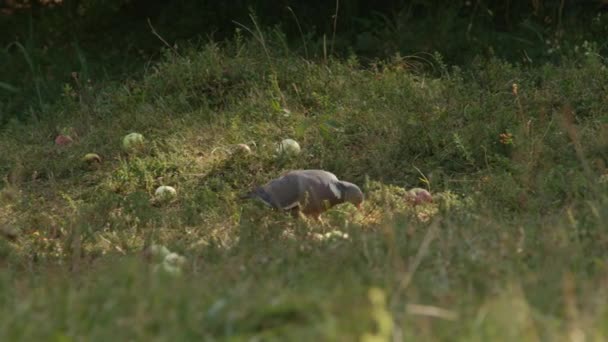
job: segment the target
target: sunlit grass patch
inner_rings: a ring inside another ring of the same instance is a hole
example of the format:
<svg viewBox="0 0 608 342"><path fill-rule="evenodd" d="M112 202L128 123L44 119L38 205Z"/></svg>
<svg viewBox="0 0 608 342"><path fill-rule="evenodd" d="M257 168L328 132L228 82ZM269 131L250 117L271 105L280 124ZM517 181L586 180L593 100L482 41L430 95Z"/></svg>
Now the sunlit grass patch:
<svg viewBox="0 0 608 342"><path fill-rule="evenodd" d="M238 53L212 45L177 56L169 54L142 79L108 87L92 96L85 106L71 96L56 110L60 122L42 120L25 126L14 123L0 135L1 154L0 233L0 287L6 295L0 298L0 340L41 339L246 339L250 338L348 340L364 338L440 340L551 339L606 336L605 309L593 300L604 297L607 205L605 97L601 90L608 78L595 59L583 59L531 70L497 60L480 60L467 70L443 66L439 77L404 67L398 58L364 68L352 60L317 63L284 54L265 58L255 45L246 44ZM291 169L325 169L362 187L366 198L361 211L346 203L323 213L321 221L293 217L253 201L242 200L240 196ZM144 138L141 148L129 152L121 145L125 134L139 132ZM302 147L299 154L287 155L276 152L279 142L292 138ZM156 192L160 185L176 189L170 200L160 201ZM100 155L99 166L89 169L82 159L88 152ZM161 259L149 258L151 246L164 246L170 252ZM74 136L71 144L58 146L53 142L59 132ZM427 191L430 197L418 197L410 190Z"/></svg>

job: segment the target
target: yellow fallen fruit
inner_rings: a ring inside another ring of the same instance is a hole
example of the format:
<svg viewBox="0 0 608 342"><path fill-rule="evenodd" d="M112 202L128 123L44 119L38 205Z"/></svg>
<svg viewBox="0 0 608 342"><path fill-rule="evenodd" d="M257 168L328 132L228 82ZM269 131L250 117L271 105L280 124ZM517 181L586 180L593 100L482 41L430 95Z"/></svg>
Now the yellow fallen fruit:
<svg viewBox="0 0 608 342"><path fill-rule="evenodd" d="M155 195L158 200L165 202L165 201L169 201L175 198L177 195L176 189L170 186L164 186L164 185L158 187L155 192Z"/></svg>
<svg viewBox="0 0 608 342"><path fill-rule="evenodd" d="M301 151L300 144L299 146L298 142L292 139L286 139L282 140L277 149L278 154L283 154L291 156L294 156L298 155Z"/></svg>
<svg viewBox="0 0 608 342"><path fill-rule="evenodd" d="M141 149L144 145L144 139L143 135L139 133L134 132L128 134L124 137L122 142L124 151L133 151L139 149Z"/></svg>

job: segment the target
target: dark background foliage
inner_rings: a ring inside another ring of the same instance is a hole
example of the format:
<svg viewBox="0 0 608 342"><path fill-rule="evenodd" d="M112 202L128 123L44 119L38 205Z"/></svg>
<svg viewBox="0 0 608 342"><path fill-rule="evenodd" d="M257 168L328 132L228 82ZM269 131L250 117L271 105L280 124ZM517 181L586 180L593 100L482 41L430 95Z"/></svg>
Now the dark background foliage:
<svg viewBox="0 0 608 342"><path fill-rule="evenodd" d="M177 1L118 0L4 0L0 6L0 125L14 117L23 120L42 117L67 83L100 82L110 81L141 72L150 60L155 60L164 44L152 32L148 20L167 43L176 47L208 40L219 41L232 38L239 23L253 29L252 16L261 28L285 34L285 42L295 51L319 59L325 52L338 57L356 53L364 62L397 54L408 55L439 52L448 64L467 64L476 56L497 56L519 63L540 63L563 56L565 51L586 40L596 43L598 52L604 52L608 46L608 16L602 15L608 8L608 2L601 0L454 1L405 0L353 1L282 1L236 0L228 2L184 0Z"/></svg>

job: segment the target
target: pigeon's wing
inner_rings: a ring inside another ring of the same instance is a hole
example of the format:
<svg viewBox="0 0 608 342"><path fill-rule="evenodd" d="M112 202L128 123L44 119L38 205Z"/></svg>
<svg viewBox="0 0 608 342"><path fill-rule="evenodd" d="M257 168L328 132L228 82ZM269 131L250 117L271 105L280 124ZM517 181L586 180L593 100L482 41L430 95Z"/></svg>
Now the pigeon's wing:
<svg viewBox="0 0 608 342"><path fill-rule="evenodd" d="M339 180L336 175L328 171L316 169L309 170L298 170L292 171L289 173L311 178L316 178L320 182L325 183L334 182L338 182Z"/></svg>
<svg viewBox="0 0 608 342"><path fill-rule="evenodd" d="M335 175L329 172L321 170L298 170L289 174L295 181L298 185L300 199L299 200L304 213L319 214L339 203L343 202L343 196L338 185L339 181Z"/></svg>
<svg viewBox="0 0 608 342"><path fill-rule="evenodd" d="M282 177L273 180L260 188L265 194L261 199L276 208L286 210L293 209L299 205L300 193L300 187L297 178L289 174L287 174Z"/></svg>

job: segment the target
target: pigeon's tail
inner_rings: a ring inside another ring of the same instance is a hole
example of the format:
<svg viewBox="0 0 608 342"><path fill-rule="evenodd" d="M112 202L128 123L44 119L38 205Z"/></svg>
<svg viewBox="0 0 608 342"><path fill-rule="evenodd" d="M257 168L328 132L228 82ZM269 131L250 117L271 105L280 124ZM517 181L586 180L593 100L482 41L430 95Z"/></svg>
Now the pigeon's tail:
<svg viewBox="0 0 608 342"><path fill-rule="evenodd" d="M274 203L270 194L260 187L259 187L255 189L254 190L240 196L240 199L258 199L264 203L265 204L271 207L276 208L276 206Z"/></svg>

